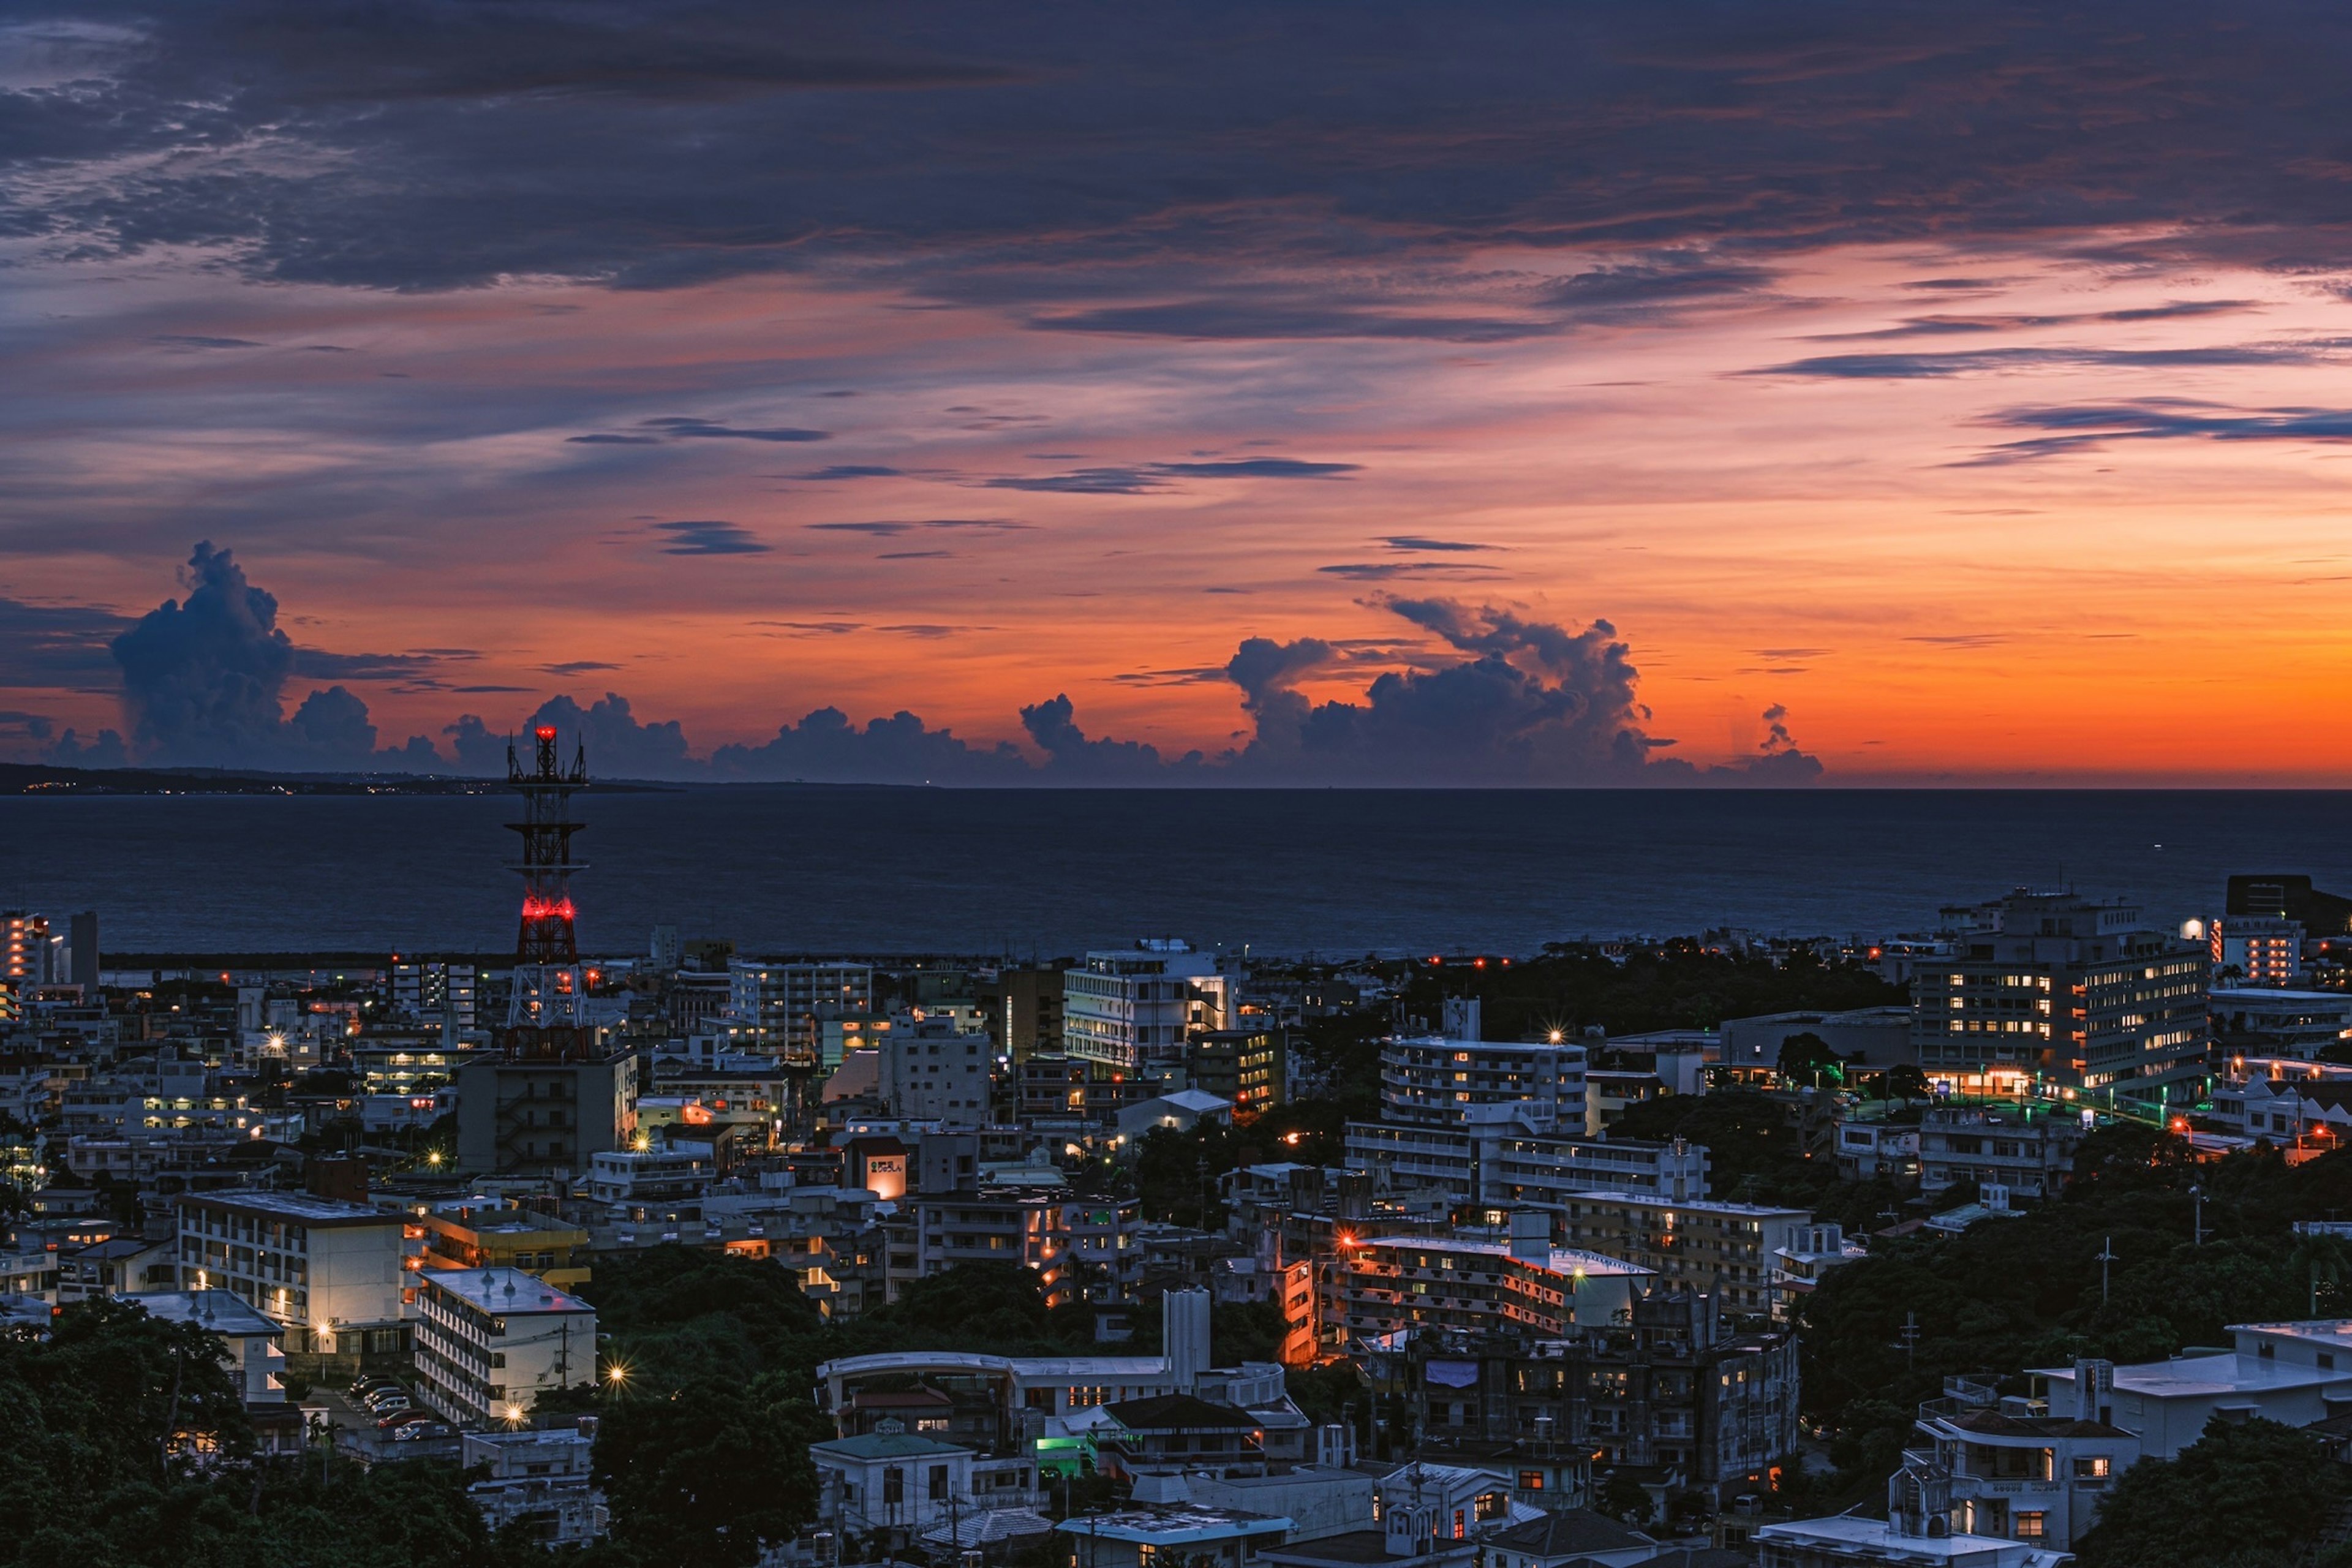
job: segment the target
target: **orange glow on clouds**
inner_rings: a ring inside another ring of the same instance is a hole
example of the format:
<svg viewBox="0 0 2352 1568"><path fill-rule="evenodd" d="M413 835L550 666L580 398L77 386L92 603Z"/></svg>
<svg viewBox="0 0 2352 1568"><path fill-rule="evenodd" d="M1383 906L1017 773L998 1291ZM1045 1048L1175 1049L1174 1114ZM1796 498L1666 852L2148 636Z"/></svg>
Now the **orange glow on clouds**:
<svg viewBox="0 0 2352 1568"><path fill-rule="evenodd" d="M36 455L48 507L79 521L12 560L5 593L21 601L151 607L194 536L233 544L306 647L459 650L431 679L363 689L387 742L476 710L506 726L551 692L627 694L640 716L680 720L698 748L750 740L827 702L860 720L904 708L972 739L1018 736L1017 707L1067 690L1088 731L1214 752L1247 728L1234 687L1213 675L1244 636L1344 641L1354 661L1307 683L1318 697L1357 691L1377 672L1448 658L1443 646L1379 606L1384 594L1511 605L1572 626L1606 617L1631 646L1653 731L1696 762L1753 754L1774 702L1832 780L2330 782L2352 759L2346 688L2345 444L2137 433L2036 452L2056 408L2274 410L2329 406L2351 304L2286 277L2221 268L2116 275L2053 255L1947 257L1916 246L1827 250L1797 259L1771 293L1643 321L1505 342L1190 341L1036 329L1013 310L936 307L869 284L774 277L650 293L539 284L421 296L247 285L158 268L113 285L94 267L49 267L29 291L57 314L18 363L47 394L6 436L18 464ZM103 694L62 682L10 696L87 730L119 721ZM1328 478L1210 477L1185 468L1269 458L1355 466ZM1586 258L1497 249L1462 261L1464 272L1570 272ZM1959 357L1868 378L1801 363L1887 354ZM2001 280L1958 298L1906 285L1961 267ZM200 335L258 347L182 353L157 341ZM2182 362L2178 350L2252 348L2231 363ZM2154 314L2183 300L2230 303L2203 314Z"/></svg>

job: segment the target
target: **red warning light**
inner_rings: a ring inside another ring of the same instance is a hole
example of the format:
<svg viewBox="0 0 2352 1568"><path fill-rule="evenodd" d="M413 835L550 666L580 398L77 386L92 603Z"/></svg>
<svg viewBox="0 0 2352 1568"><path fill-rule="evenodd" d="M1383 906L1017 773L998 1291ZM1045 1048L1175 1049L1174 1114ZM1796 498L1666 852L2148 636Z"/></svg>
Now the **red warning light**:
<svg viewBox="0 0 2352 1568"><path fill-rule="evenodd" d="M549 725L537 727L534 731L535 737L541 742L555 740L558 731L554 726Z"/></svg>

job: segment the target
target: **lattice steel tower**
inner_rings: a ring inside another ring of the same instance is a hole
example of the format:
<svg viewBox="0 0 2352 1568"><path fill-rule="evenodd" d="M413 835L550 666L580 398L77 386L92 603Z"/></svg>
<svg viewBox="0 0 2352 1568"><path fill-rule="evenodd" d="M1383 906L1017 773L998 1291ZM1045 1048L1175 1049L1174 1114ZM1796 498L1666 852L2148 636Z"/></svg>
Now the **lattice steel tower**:
<svg viewBox="0 0 2352 1568"><path fill-rule="evenodd" d="M571 817L570 796L588 785L583 746L567 770L559 762L555 727L535 728L535 766L527 773L511 742L509 747L509 783L524 800L524 821L506 825L521 837L521 858L511 866L525 882L508 1023L509 1054L575 1058L590 1051L593 1038L584 1010L586 985L578 959L570 879L585 866L572 858L572 839L585 825Z"/></svg>

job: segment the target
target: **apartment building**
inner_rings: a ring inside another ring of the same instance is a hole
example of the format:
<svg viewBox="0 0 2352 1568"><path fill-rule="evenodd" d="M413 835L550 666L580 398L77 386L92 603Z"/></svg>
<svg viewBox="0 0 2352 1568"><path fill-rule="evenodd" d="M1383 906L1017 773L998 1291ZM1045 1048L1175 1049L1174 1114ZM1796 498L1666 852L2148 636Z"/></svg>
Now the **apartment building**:
<svg viewBox="0 0 2352 1568"><path fill-rule="evenodd" d="M1455 1005L1455 1024L1466 1032L1397 1039L1383 1049L1381 1059L1381 1121L1391 1123L1446 1127L1463 1125L1476 1107L1505 1107L1536 1131L1580 1131L1585 1121L1585 1047L1561 1040L1539 1042L1497 1042L1480 1039L1475 1003Z"/></svg>
<svg viewBox="0 0 2352 1568"><path fill-rule="evenodd" d="M297 1351L349 1355L394 1354L405 1345L408 1278L404 1268L404 1215L303 1194L228 1189L185 1196L179 1203L178 1271L182 1289L226 1289L289 1329L289 1347Z"/></svg>
<svg viewBox="0 0 2352 1568"><path fill-rule="evenodd" d="M1228 979L1218 972L1213 958L1176 939L1145 939L1130 949L1087 952L1080 965L1064 973L1063 1055L1122 1073L1150 1075L1182 1064L1187 1042L1193 1033L1227 1027L1230 1001Z"/></svg>
<svg viewBox="0 0 2352 1568"><path fill-rule="evenodd" d="M1592 1191L1569 1195L1562 1207L1567 1246L1621 1258L1655 1273L1662 1282L1708 1293L1720 1311L1760 1315L1772 1310L1776 1252L1797 1246L1812 1220L1811 1211L1712 1201L1683 1203L1635 1194Z"/></svg>
<svg viewBox="0 0 2352 1568"><path fill-rule="evenodd" d="M2096 902L2073 894L2018 891L1969 912L1974 928L1961 932L1941 967L1923 968L1914 982L1912 1038L1924 1073L1965 1093L2011 1096L2024 1090L2102 1089L2160 1099L2192 1089L2204 1076L2210 956L2201 945L2144 927L2138 908L2124 902Z"/></svg>
<svg viewBox="0 0 2352 1568"><path fill-rule="evenodd" d="M2088 1131L2082 1116L2067 1110L2054 1111L2029 1103L2023 1106L1937 1106L1925 1110L1918 1131L1921 1192L1931 1194L1967 1182L2006 1187L2011 1196L2038 1199L2056 1195L2072 1168L2074 1153Z"/></svg>
<svg viewBox="0 0 2352 1568"><path fill-rule="evenodd" d="M1119 1300L1128 1294L1140 1276L1141 1255L1134 1241L1139 1212L1134 1199L1075 1201L1057 1194L1010 1187L921 1194L906 1201L914 1213L917 1277L927 1278L967 1263L1006 1263L1035 1269L1049 1300Z"/></svg>
<svg viewBox="0 0 2352 1568"><path fill-rule="evenodd" d="M908 1121L949 1122L978 1128L989 1122L992 1061L991 1041L983 1033L960 1033L948 1025L923 1022L898 1028L877 1041L877 1092L891 1115Z"/></svg>
<svg viewBox="0 0 2352 1568"><path fill-rule="evenodd" d="M1379 1237L1343 1247L1346 1284L1345 1322L1349 1335L1362 1340L1417 1327L1476 1333L1513 1331L1555 1336L1579 1325L1605 1325L1626 1319L1633 1300L1651 1279L1651 1271L1600 1254L1551 1247L1547 1236L1515 1240L1509 1244L1431 1237Z"/></svg>
<svg viewBox="0 0 2352 1568"><path fill-rule="evenodd" d="M1283 1037L1278 1029L1263 1026L1207 1031L1194 1037L1186 1052L1185 1069L1192 1088L1230 1101L1236 1116L1245 1121L1282 1102L1286 1089L1286 1068Z"/></svg>
<svg viewBox="0 0 2352 1568"><path fill-rule="evenodd" d="M824 1021L873 1014L874 1005L873 971L869 964L843 960L814 962L778 962L739 958L730 962L727 1016L743 1033L738 1047L814 1055L818 1048L820 1027Z"/></svg>
<svg viewBox="0 0 2352 1568"><path fill-rule="evenodd" d="M1707 1196L1707 1150L1680 1139L1660 1142L1587 1137L1571 1132L1538 1131L1507 1105L1469 1107L1466 1118L1453 1127L1390 1122L1348 1122L1344 1147L1349 1165L1373 1173L1385 1189L1442 1192L1454 1202L1559 1207L1575 1192L1624 1190L1681 1202Z"/></svg>
<svg viewBox="0 0 2352 1568"><path fill-rule="evenodd" d="M1662 1287L1636 1296L1623 1325L1557 1338L1520 1331L1480 1334L1416 1331L1388 1373L1402 1389L1404 1423L1421 1444L1512 1446L1531 1469L1546 1456L1563 1452L1647 1479L1676 1479L1726 1498L1754 1487L1795 1451L1800 1436L1798 1347L1794 1336L1781 1331L1736 1332L1727 1327L1712 1297Z"/></svg>
<svg viewBox="0 0 2352 1568"><path fill-rule="evenodd" d="M541 1392L593 1384L596 1373L596 1316L590 1304L533 1276L510 1268L429 1270L418 1275L415 1367L425 1402L454 1425L477 1426L523 1420Z"/></svg>

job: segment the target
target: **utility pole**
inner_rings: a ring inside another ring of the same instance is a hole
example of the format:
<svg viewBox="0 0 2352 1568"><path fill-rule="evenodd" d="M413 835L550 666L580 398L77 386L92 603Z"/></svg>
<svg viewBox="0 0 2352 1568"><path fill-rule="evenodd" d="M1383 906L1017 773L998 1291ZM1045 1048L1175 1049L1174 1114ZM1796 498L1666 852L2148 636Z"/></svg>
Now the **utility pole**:
<svg viewBox="0 0 2352 1568"><path fill-rule="evenodd" d="M2115 1258L2112 1249L2112 1237L2105 1238L2102 1252L2096 1256L2102 1266L2102 1305L2107 1302L2109 1295L2109 1267Z"/></svg>
<svg viewBox="0 0 2352 1568"><path fill-rule="evenodd" d="M1900 1331L1897 1345L1906 1351L1907 1370L1916 1370L1916 1347L1919 1335L1919 1331L1916 1321L1916 1311L1906 1311L1905 1322Z"/></svg>
<svg viewBox="0 0 2352 1568"><path fill-rule="evenodd" d="M2202 1246L2202 1231L2201 1214L2202 1195L2201 1184L2193 1184L2190 1190L2195 1206L2192 1237L2192 1244L2199 1247Z"/></svg>

